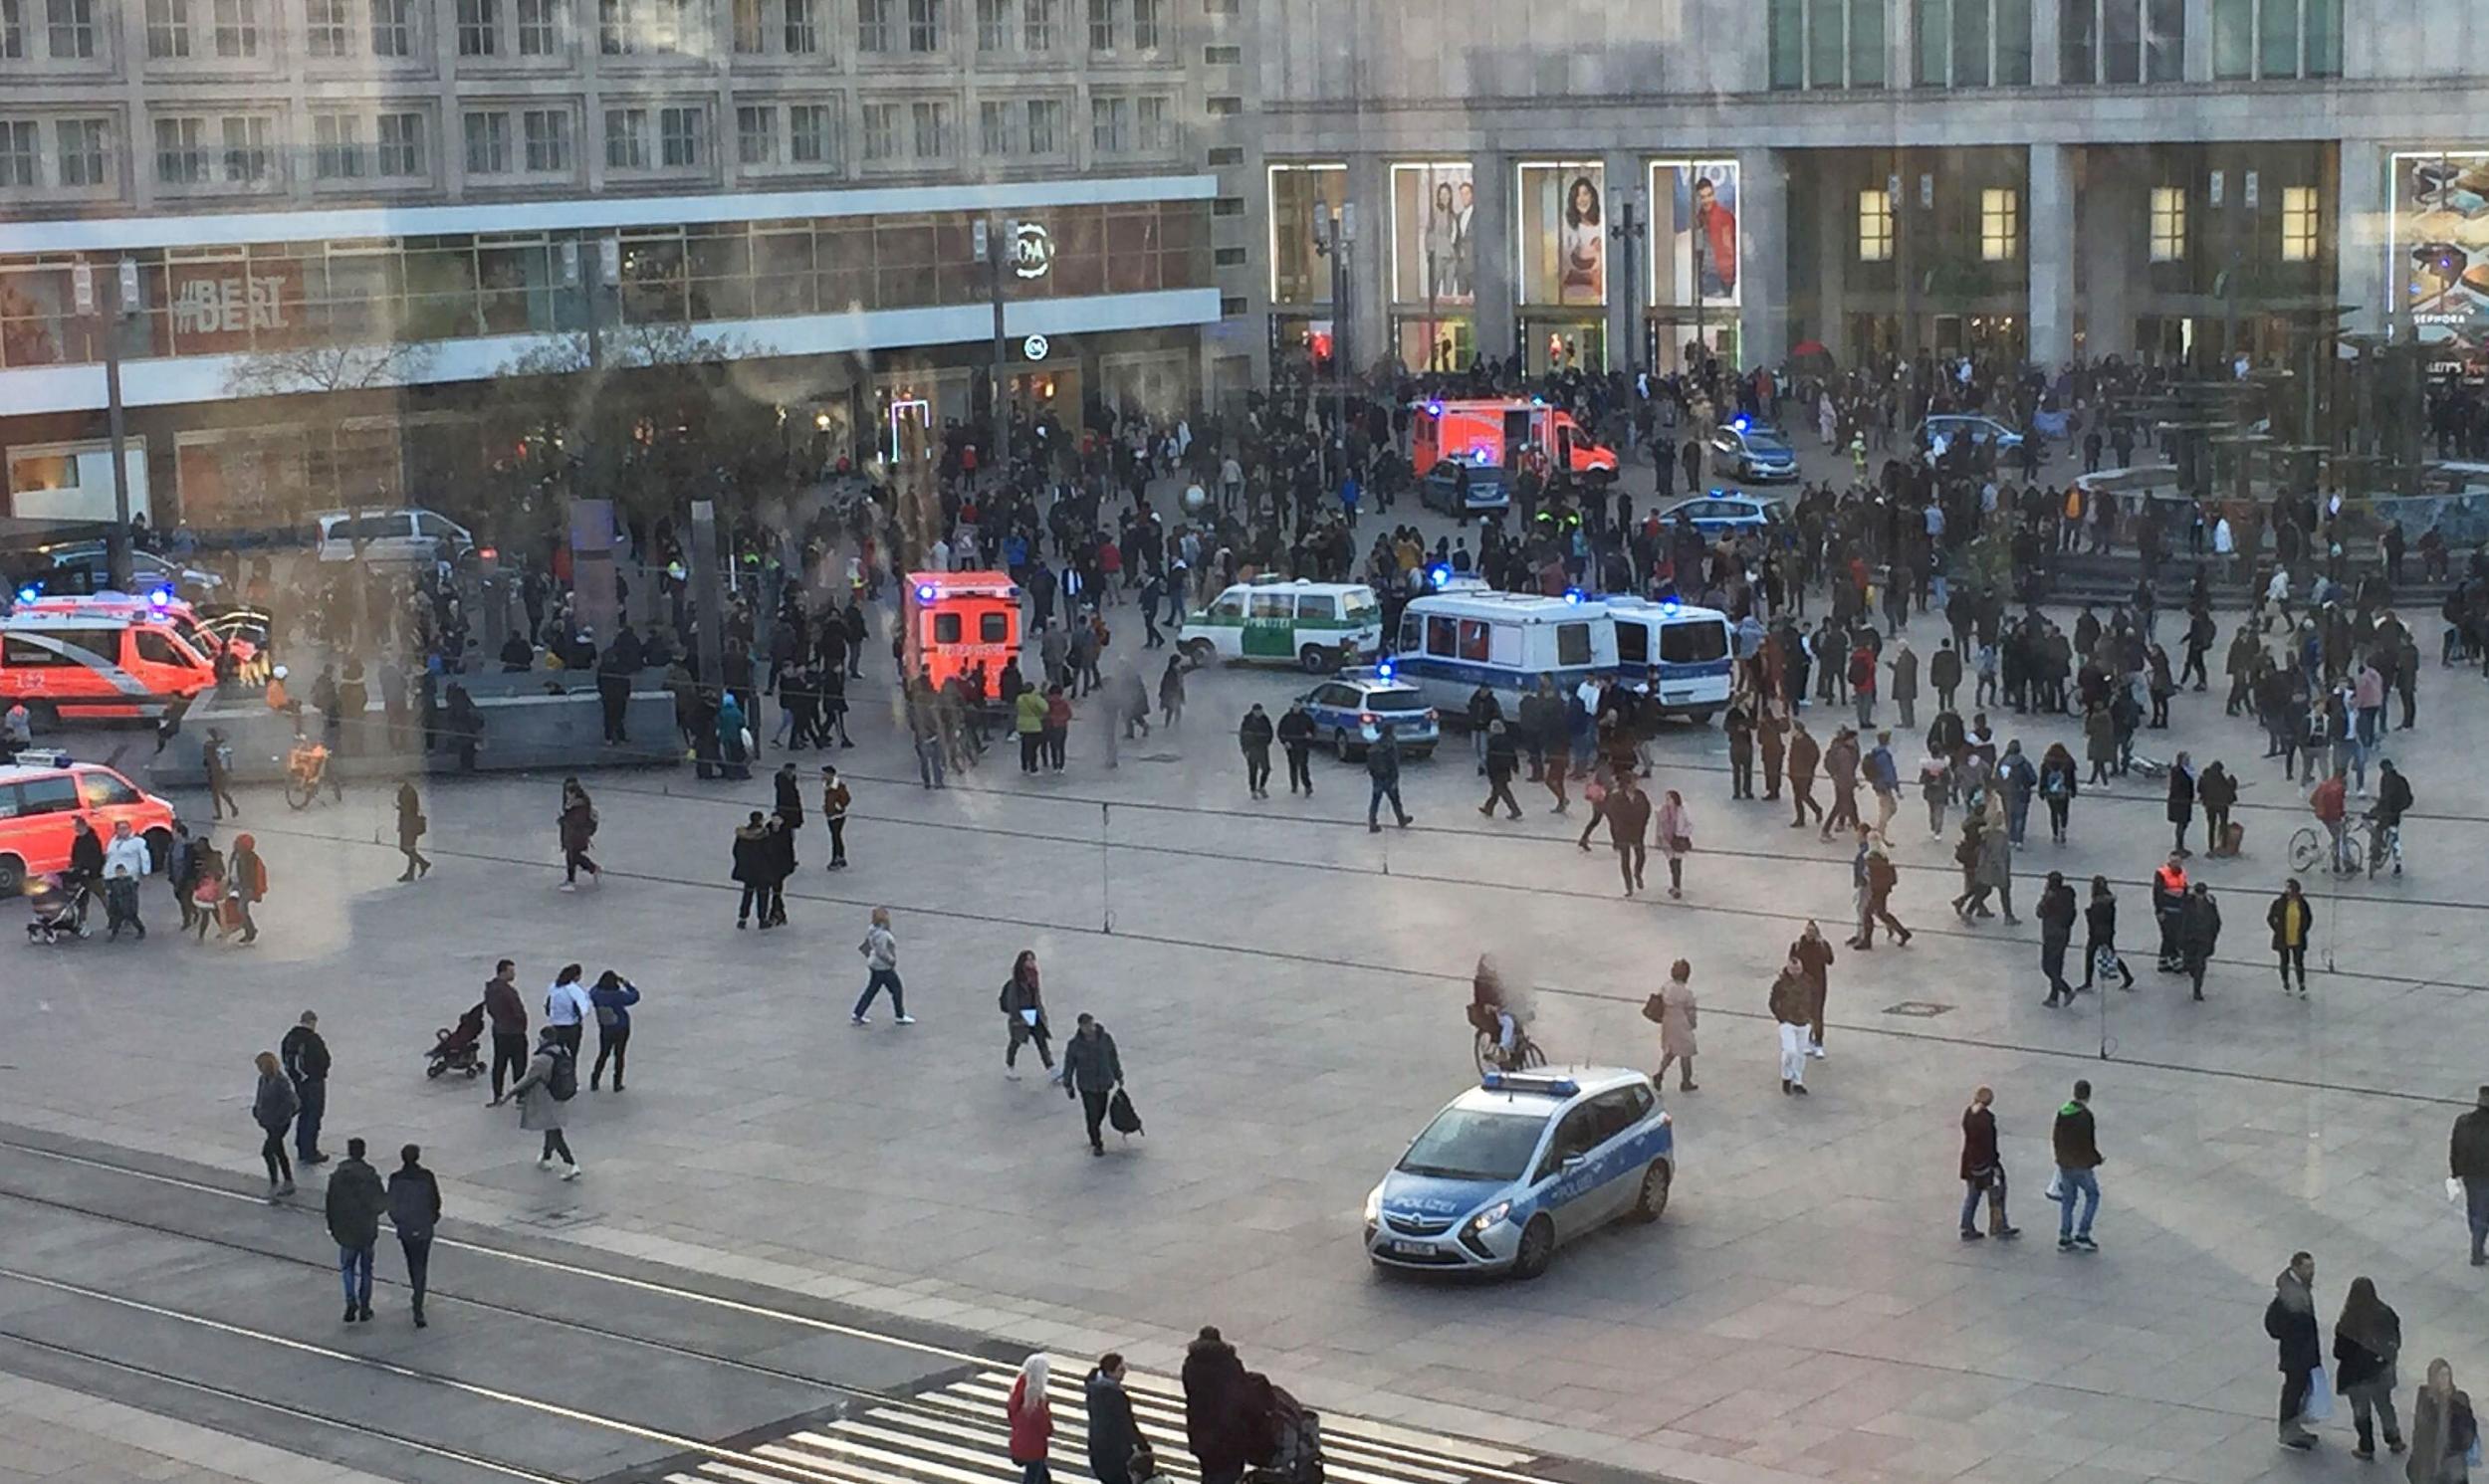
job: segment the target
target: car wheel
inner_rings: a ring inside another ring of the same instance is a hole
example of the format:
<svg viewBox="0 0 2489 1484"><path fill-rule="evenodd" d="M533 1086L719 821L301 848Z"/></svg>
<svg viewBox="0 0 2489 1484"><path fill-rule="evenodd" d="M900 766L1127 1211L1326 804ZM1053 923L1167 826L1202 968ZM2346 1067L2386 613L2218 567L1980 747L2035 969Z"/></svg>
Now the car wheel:
<svg viewBox="0 0 2489 1484"><path fill-rule="evenodd" d="M1673 1167L1665 1161L1654 1161L1646 1169L1633 1212L1636 1221L1646 1224L1658 1221L1664 1213L1668 1204L1673 1177Z"/></svg>
<svg viewBox="0 0 2489 1484"><path fill-rule="evenodd" d="M27 874L24 861L16 855L0 855L0 896L12 896L20 894L24 890Z"/></svg>
<svg viewBox="0 0 2489 1484"><path fill-rule="evenodd" d="M1707 727L1716 715L1717 708L1705 707L1694 710L1687 715L1688 721L1695 727Z"/></svg>
<svg viewBox="0 0 2489 1484"><path fill-rule="evenodd" d="M169 830L159 829L148 830L143 838L155 871L162 872L168 871L173 837Z"/></svg>
<svg viewBox="0 0 2489 1484"><path fill-rule="evenodd" d="M1511 1271L1516 1278L1530 1281L1543 1275L1551 1263L1555 1247L1555 1235L1551 1219L1542 1213L1532 1217L1523 1230Z"/></svg>
<svg viewBox="0 0 2489 1484"><path fill-rule="evenodd" d="M1317 645L1305 645L1299 652L1300 668L1308 675L1319 675L1328 673L1336 665L1329 650Z"/></svg>
<svg viewBox="0 0 2489 1484"><path fill-rule="evenodd" d="M1351 757L1351 745L1349 736L1344 729L1335 729L1332 744L1336 758L1344 762Z"/></svg>
<svg viewBox="0 0 2489 1484"><path fill-rule="evenodd" d="M1184 643L1181 648L1189 664L1196 669L1206 668L1215 663L1217 656L1216 646L1210 640L1198 639Z"/></svg>

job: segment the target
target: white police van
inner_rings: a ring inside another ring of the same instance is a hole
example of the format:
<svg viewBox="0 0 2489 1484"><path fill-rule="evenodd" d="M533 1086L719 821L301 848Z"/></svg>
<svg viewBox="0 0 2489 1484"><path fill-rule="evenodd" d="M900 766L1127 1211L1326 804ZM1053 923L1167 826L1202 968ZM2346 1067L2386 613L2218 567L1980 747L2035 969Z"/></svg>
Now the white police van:
<svg viewBox="0 0 2489 1484"><path fill-rule="evenodd" d="M1615 628L1604 602L1574 592L1558 597L1496 591L1473 581L1451 579L1443 590L1414 598L1403 608L1396 651L1388 662L1390 675L1421 692L1428 704L1448 716L1466 716L1470 696L1482 685L1494 693L1506 718L1516 714L1521 698L1535 691L1540 677L1552 680L1558 693L1570 693L1591 677L1613 672L1617 664Z"/></svg>
<svg viewBox="0 0 2489 1484"><path fill-rule="evenodd" d="M1658 1220L1668 1204L1675 1167L1673 1124L1647 1074L1622 1068L1563 1067L1491 1074L1443 1109L1366 1198L1363 1242L1377 1267L1420 1271L1506 1272L1532 1279L1545 1271L1558 1247L1625 1215L1646 1223Z"/></svg>
<svg viewBox="0 0 2489 1484"><path fill-rule="evenodd" d="M1615 629L1618 678L1648 695L1658 716L1683 716L1697 725L1705 724L1728 702L1733 678L1732 626L1724 613L1699 606L1613 595L1602 600Z"/></svg>

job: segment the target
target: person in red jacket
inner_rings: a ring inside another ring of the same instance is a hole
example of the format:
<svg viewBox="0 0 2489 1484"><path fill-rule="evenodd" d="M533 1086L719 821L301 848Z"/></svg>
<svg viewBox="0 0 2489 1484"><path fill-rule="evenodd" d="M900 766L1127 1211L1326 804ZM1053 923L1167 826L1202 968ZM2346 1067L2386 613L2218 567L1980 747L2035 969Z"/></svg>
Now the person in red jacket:
<svg viewBox="0 0 2489 1484"><path fill-rule="evenodd" d="M1052 1425L1047 1389L1049 1362L1044 1352L1030 1355L1023 1363L1007 1401L1010 1460L1021 1467L1021 1484L1051 1484L1047 1461Z"/></svg>

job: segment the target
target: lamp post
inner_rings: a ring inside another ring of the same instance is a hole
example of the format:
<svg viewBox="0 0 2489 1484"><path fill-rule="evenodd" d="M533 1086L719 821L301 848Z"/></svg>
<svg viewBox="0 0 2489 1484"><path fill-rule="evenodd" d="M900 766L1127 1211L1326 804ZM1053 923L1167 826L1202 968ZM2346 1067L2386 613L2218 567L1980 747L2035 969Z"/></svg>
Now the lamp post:
<svg viewBox="0 0 2489 1484"><path fill-rule="evenodd" d="M1316 254L1326 259L1330 270L1332 321L1332 373L1334 400L1334 435L1341 440L1342 475L1345 471L1346 443L1345 411L1349 357L1350 275L1349 256L1357 238L1353 203L1346 203L1335 209L1317 203L1313 215L1313 241ZM1324 462L1328 463L1328 443L1326 439Z"/></svg>
<svg viewBox="0 0 2489 1484"><path fill-rule="evenodd" d="M126 463L126 430L120 371L120 333L124 317L136 308L138 297L136 265L128 259L119 259L99 290L92 266L81 261L73 271L73 291L77 309L91 318L91 331L101 344L106 381L108 424L115 518L107 545L110 582L115 590L128 591L132 582L130 500Z"/></svg>
<svg viewBox="0 0 2489 1484"><path fill-rule="evenodd" d="M1015 221L984 218L972 224L974 257L987 263L992 317L992 368L990 373L991 459L998 473L1009 475L1010 439L1007 350L1005 317L1006 259L1015 253L1020 227Z"/></svg>
<svg viewBox="0 0 2489 1484"><path fill-rule="evenodd" d="M1630 193L1622 188L1611 188L1610 238L1618 244L1623 267L1623 297L1633 322L1627 339L1625 372L1630 378L1637 370L1636 344L1643 332L1641 302L1636 295L1636 271L1640 253L1638 245L1647 237L1647 226L1637 210L1637 192Z"/></svg>

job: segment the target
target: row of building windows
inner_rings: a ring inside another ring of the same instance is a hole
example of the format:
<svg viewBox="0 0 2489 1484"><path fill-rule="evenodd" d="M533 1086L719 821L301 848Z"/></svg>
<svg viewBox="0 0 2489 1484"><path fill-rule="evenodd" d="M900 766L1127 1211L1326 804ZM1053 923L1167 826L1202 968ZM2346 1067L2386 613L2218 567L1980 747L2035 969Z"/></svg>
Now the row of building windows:
<svg viewBox="0 0 2489 1484"><path fill-rule="evenodd" d="M2318 261L2322 228L2321 191L2314 185L2293 185L2281 189L2277 246L2278 260L2291 265ZM2160 186L2150 189L2148 212L2148 254L2153 264L2186 262L2190 247L2190 192L2183 186ZM1991 186L1979 191L1979 257L1985 263L2005 263L2017 260L2021 252L2021 203L2018 189ZM1886 263L1894 260L1897 240L1895 202L1887 188L1867 188L1856 194L1856 258L1863 263Z"/></svg>
<svg viewBox="0 0 2489 1484"><path fill-rule="evenodd" d="M271 189L287 177L277 118L271 114L237 113L153 116L142 166L160 187ZM377 111L314 111L307 163L312 180L324 183L421 183L433 177L428 113L383 106ZM457 138L467 177L574 178L579 168L574 107L560 106L468 108L459 113ZM108 190L114 184L114 122L105 117L0 118L0 187L77 192ZM840 170L849 163L842 103L824 99L737 103L732 114L734 158L746 169ZM704 172L713 167L709 105L687 102L619 105L602 109L600 140L605 169L615 172ZM870 166L954 161L962 151L955 103L950 99L866 100L856 106L858 161ZM979 99L975 147L988 159L1067 160L1073 149L1068 97ZM1165 157L1181 145L1172 95L1097 94L1086 100L1090 159Z"/></svg>
<svg viewBox="0 0 2489 1484"><path fill-rule="evenodd" d="M738 57L817 57L832 45L834 27L851 25L855 51L868 55L944 54L953 46L951 0L716 0L726 11L728 47ZM976 51L985 54L1055 55L1072 35L1084 35L1088 52L1100 57L1161 55L1172 42L1169 0L962 0L975 7ZM141 0L144 56L153 61L248 61L274 54L284 0ZM305 49L313 58L405 60L420 55L429 0L301 0ZM555 58L566 52L569 0L450 0L456 54L463 58ZM583 0L593 5L595 47L608 57L702 56L714 51L710 0ZM93 61L100 55L96 0L0 0L0 61Z"/></svg>
<svg viewBox="0 0 2489 1484"><path fill-rule="evenodd" d="M2125 85L2183 82L2187 0L2058 0L2058 82L2070 85ZM1973 88L2024 86L2039 81L2034 72L2034 0L1909 0L1915 87ZM1769 0L1766 18L1769 84L1774 90L1886 88L1890 0ZM2334 78L2343 72L2343 0L2209 0L2211 78L2218 81Z"/></svg>

